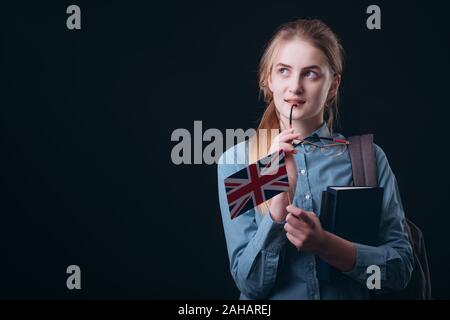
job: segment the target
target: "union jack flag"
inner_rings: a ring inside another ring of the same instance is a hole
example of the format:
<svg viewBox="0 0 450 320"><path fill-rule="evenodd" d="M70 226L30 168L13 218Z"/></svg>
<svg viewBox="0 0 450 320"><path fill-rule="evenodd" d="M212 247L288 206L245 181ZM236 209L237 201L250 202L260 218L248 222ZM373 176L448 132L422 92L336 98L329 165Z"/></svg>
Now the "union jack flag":
<svg viewBox="0 0 450 320"><path fill-rule="evenodd" d="M233 219L242 214L250 210L280 193L288 190L289 186L288 177L285 162L285 154L283 149L260 160L233 174L224 180L225 187L228 201L231 219Z"/></svg>

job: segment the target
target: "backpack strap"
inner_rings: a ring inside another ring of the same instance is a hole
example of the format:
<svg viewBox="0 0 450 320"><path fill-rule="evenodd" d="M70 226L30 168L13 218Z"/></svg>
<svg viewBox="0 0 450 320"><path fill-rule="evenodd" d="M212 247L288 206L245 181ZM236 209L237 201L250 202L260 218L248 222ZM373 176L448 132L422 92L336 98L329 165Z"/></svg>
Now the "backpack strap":
<svg viewBox="0 0 450 320"><path fill-rule="evenodd" d="M373 144L373 134L367 134L359 136L352 136L347 139L350 141L349 150L352 166L354 186L377 186L378 184L375 154Z"/></svg>
<svg viewBox="0 0 450 320"><path fill-rule="evenodd" d="M414 259L414 269L410 280L406 288L398 294L387 294L381 295L381 299L385 299L389 297L396 299L431 299L431 285L427 254L426 255L425 244L422 232L418 227L407 218L405 218L405 228L410 242L413 249ZM349 142L349 150L352 167L354 186L378 186L376 162L375 154L373 144L373 134L367 134L365 135L348 137ZM375 294L371 294L371 299L379 299Z"/></svg>

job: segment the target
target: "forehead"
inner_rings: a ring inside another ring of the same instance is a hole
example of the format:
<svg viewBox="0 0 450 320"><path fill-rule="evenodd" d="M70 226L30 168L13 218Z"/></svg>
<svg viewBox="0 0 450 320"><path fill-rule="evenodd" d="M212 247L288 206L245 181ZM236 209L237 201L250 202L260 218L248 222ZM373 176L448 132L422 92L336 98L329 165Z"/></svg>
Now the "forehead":
<svg viewBox="0 0 450 320"><path fill-rule="evenodd" d="M280 63L286 64L291 66L294 68L298 68L300 69L306 66L314 65L318 65L324 67L328 65L326 57L324 53L319 49L310 44L310 43L300 39L295 39L282 42L274 58L273 65Z"/></svg>

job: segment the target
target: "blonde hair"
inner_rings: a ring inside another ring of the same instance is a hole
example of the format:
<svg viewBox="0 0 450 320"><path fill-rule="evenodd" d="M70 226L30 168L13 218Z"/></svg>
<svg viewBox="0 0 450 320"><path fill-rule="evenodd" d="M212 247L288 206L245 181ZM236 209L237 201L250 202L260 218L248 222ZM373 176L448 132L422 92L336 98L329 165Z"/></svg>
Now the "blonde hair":
<svg viewBox="0 0 450 320"><path fill-rule="evenodd" d="M268 85L268 81L273 68L274 60L282 44L295 38L299 38L308 42L323 52L331 69L335 74L342 75L343 69L343 60L344 52L339 40L335 33L322 21L315 19L298 19L298 20L286 23L280 26L270 40L261 58L259 66L259 88L263 98L267 106L261 118L256 134L251 137L249 141L249 161L251 164L267 154L274 138L280 131L286 129L281 122L273 100L273 95ZM324 118L330 131L333 132L333 123L337 120L338 114L338 91L334 96L325 103ZM258 209L263 215L270 204L270 200L258 205ZM261 129L266 129L267 137L262 138L260 134ZM293 197L293 190L290 190L288 194L291 200Z"/></svg>

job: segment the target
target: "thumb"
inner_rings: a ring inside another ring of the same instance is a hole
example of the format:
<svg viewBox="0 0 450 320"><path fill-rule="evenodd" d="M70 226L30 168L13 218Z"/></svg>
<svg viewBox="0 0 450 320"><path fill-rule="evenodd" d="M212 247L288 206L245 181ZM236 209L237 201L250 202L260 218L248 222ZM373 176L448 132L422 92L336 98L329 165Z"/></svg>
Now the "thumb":
<svg viewBox="0 0 450 320"><path fill-rule="evenodd" d="M314 226L314 221L312 219L309 215L309 213L303 210L299 213L298 217L306 223L311 226Z"/></svg>

